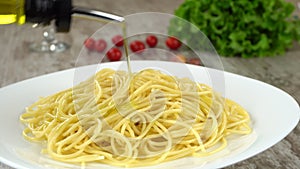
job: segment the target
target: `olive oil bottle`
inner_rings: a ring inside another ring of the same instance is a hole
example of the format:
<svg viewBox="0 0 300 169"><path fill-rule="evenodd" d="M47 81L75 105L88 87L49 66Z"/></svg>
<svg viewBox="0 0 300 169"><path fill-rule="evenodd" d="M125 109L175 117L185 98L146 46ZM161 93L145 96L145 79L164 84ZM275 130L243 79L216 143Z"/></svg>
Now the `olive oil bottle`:
<svg viewBox="0 0 300 169"><path fill-rule="evenodd" d="M24 0L4 0L0 1L0 24L11 24L13 23L24 24L25 22Z"/></svg>
<svg viewBox="0 0 300 169"><path fill-rule="evenodd" d="M72 0L0 0L0 24L12 24L14 23L19 24L23 24L28 22L30 23L49 24L53 19L55 22L57 32L68 32L70 28L71 19L72 11Z"/></svg>

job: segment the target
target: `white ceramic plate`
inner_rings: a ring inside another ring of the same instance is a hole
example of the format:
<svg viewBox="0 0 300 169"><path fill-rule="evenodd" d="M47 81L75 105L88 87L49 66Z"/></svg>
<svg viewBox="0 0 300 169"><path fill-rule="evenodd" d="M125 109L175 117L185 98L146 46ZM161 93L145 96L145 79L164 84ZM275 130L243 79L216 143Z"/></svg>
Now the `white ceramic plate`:
<svg viewBox="0 0 300 169"><path fill-rule="evenodd" d="M244 160L261 152L272 146L284 138L297 124L299 120L299 105L290 95L279 89L265 83L255 80L230 73L213 70L197 66L176 63L156 61L134 61L132 64L133 71L148 67L161 69L168 73L181 77L188 77L200 82L212 85L221 90L225 89L226 97L237 102L249 111L253 122L253 128L258 138L251 144L238 153L233 153L210 161L204 164L201 159L193 158L185 158L159 165L153 167L166 168L164 167L173 168L219 168ZM22 130L23 126L19 121L19 115L23 112L25 107L37 100L41 96L49 95L72 86L74 79L76 82L85 78L95 73L96 66L86 66L81 68L66 70L34 78L17 83L0 89L0 103L1 107L0 114L0 161L15 168L26 169L61 168L74 168L74 166L64 166L60 163L54 164L56 162L49 160L48 162L46 156L40 154L39 146L25 141L22 136ZM108 63L102 64L100 68L107 67L118 69L126 64L122 62ZM214 75L224 75L225 81L225 88L222 88L222 77ZM103 165L101 168L117 168ZM212 80L213 77L219 77L219 80ZM76 77L74 78L74 72L76 72ZM220 84L214 83L220 81ZM222 93L225 91L218 91Z"/></svg>

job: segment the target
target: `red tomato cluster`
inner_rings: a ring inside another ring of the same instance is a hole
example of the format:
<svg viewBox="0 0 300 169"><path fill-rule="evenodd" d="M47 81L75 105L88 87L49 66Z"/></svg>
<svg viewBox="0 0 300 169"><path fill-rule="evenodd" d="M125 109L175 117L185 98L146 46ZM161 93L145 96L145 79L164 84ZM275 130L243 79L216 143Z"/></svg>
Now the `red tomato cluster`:
<svg viewBox="0 0 300 169"><path fill-rule="evenodd" d="M106 49L107 45L106 41L104 39L100 39L96 41L96 40L92 38L89 38L85 40L84 44L87 49L93 51L102 52Z"/></svg>
<svg viewBox="0 0 300 169"><path fill-rule="evenodd" d="M114 46L118 46L116 47L114 47L108 50L106 54L107 58L111 61L118 61L121 59L122 55L122 53L120 49L118 48L117 47L120 47L124 45L123 37L119 35L112 37L112 43L116 45ZM85 40L84 44L87 49L91 51L96 51L100 53L105 51L106 47L107 47L107 43L104 39L100 39L96 41L96 40L92 38L89 38Z"/></svg>
<svg viewBox="0 0 300 169"><path fill-rule="evenodd" d="M148 47L153 48L158 44L158 38L154 35L148 35L146 38L144 43L143 41L137 40L132 41L129 45L132 52L136 52L138 54L144 52L142 51L146 48L145 42L148 46ZM122 51L117 47L122 47L124 44L124 40L122 36L120 35L115 35L111 40L115 47L112 48L107 51L106 56L110 61L116 61L120 60L122 56ZM107 46L107 42L103 39L100 39L96 40L92 38L89 38L85 40L84 44L87 49L91 51L104 52ZM165 45L171 50L176 50L181 47L181 43L177 38L173 37L167 37L165 41ZM171 59L171 61L181 62L194 64L199 65L201 64L200 60L195 58L190 59L186 59L183 55L179 55L174 58Z"/></svg>

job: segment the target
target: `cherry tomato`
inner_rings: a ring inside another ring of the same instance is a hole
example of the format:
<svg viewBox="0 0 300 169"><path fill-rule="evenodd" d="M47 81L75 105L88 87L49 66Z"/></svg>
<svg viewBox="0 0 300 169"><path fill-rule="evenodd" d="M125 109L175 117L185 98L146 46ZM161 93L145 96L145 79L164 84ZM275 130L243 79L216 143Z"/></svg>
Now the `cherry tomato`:
<svg viewBox="0 0 300 169"><path fill-rule="evenodd" d="M137 40L130 43L130 48L132 51L133 52L141 53L145 48L145 44L141 41Z"/></svg>
<svg viewBox="0 0 300 169"><path fill-rule="evenodd" d="M103 39L98 39L100 40L96 41L95 46L95 50L99 52L102 52L106 49L107 45L106 41Z"/></svg>
<svg viewBox="0 0 300 169"><path fill-rule="evenodd" d="M156 46L158 41L157 37L153 35L149 35L146 39L146 44L147 42L148 46L152 48Z"/></svg>
<svg viewBox="0 0 300 169"><path fill-rule="evenodd" d="M201 65L201 60L198 58L192 58L188 60L188 63L191 64L197 65Z"/></svg>
<svg viewBox="0 0 300 169"><path fill-rule="evenodd" d="M94 50L96 41L92 38L87 38L84 42L85 47L89 50Z"/></svg>
<svg viewBox="0 0 300 169"><path fill-rule="evenodd" d="M120 60L122 56L122 52L118 48L114 47L115 48L112 48L109 50L108 51L106 54L107 58L111 61L118 61Z"/></svg>
<svg viewBox="0 0 300 169"><path fill-rule="evenodd" d="M174 50L178 49L181 45L181 43L177 38L173 37L168 37L165 42L168 47L173 50Z"/></svg>
<svg viewBox="0 0 300 169"><path fill-rule="evenodd" d="M123 38L121 35L117 35L113 37L112 40L112 41L115 45L119 47L123 46L124 43Z"/></svg>

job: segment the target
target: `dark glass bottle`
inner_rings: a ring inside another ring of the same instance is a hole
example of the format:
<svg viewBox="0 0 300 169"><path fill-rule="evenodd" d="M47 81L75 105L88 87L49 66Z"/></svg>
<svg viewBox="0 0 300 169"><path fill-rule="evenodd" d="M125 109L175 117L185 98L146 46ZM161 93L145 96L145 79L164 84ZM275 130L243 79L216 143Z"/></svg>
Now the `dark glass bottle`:
<svg viewBox="0 0 300 169"><path fill-rule="evenodd" d="M72 11L72 0L4 0L0 2L0 24L8 24L17 23L19 24L30 23L49 24L53 19L55 22L57 32L68 32L70 28Z"/></svg>

